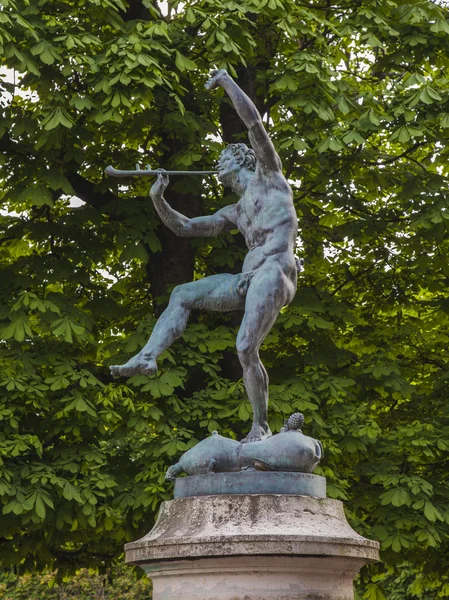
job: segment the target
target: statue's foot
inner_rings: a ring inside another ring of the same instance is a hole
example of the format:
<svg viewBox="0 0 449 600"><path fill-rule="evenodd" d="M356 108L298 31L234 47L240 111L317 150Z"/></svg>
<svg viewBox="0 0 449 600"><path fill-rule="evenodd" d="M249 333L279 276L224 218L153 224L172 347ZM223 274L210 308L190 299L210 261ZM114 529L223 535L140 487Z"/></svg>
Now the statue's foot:
<svg viewBox="0 0 449 600"><path fill-rule="evenodd" d="M264 426L254 424L251 430L247 436L240 443L248 443L260 441L272 436L271 430L268 425Z"/></svg>
<svg viewBox="0 0 449 600"><path fill-rule="evenodd" d="M148 355L144 355L140 362L139 373L146 375L152 375L158 372L158 368L157 363L155 359Z"/></svg>
<svg viewBox="0 0 449 600"><path fill-rule="evenodd" d="M111 375L115 378L123 376L129 377L138 374L151 375L156 373L158 369L156 360L150 357L139 354L132 358L126 363L123 365L114 365L110 367Z"/></svg>

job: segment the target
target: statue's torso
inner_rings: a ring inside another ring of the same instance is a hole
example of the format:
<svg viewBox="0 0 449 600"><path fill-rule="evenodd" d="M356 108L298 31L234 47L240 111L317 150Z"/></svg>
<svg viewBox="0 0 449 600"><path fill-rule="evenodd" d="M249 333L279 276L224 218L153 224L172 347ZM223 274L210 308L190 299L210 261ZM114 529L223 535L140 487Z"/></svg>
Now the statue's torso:
<svg viewBox="0 0 449 600"><path fill-rule="evenodd" d="M254 270L269 262L276 261L287 272L296 278L296 270L294 252L297 235L297 218L293 203L291 187L281 173L274 173L268 176L264 174L256 172L252 181L237 204L237 226L245 238L249 251L244 261L243 272Z"/></svg>

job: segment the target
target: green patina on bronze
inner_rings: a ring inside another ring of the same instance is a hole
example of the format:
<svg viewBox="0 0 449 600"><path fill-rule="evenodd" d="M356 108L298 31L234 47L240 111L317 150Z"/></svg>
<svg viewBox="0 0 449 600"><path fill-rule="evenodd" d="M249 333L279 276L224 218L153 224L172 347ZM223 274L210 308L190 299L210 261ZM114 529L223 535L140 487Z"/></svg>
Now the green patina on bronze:
<svg viewBox="0 0 449 600"><path fill-rule="evenodd" d="M212 90L220 86L226 91L240 117L247 127L251 148L242 143L230 144L220 155L217 173L220 182L229 187L240 197L236 204L226 206L213 215L189 219L172 208L165 200L163 194L169 183L168 173L161 171L150 192L155 208L164 224L179 236L215 236L236 228L243 234L248 250L240 275L218 274L176 287L171 296L169 305L159 319L146 346L125 364L112 366L111 371L115 377L157 373L157 358L184 332L192 310L199 309L214 311L245 311L237 338L237 351L243 370L243 379L247 395L253 409L253 425L244 442L257 442L272 436L267 420L268 400L268 376L259 356L259 348L272 327L281 309L292 301L296 293L298 266L294 253L298 228L291 187L283 174L281 161L263 125L261 117L254 104L226 72L222 69L214 72L205 89Z"/></svg>

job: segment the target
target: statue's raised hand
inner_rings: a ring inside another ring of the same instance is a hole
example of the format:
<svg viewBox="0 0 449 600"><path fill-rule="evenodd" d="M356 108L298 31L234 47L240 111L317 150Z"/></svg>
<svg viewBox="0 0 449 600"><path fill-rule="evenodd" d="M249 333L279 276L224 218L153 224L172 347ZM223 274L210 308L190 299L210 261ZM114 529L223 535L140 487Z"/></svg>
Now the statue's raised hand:
<svg viewBox="0 0 449 600"><path fill-rule="evenodd" d="M206 82L205 87L208 91L214 89L220 85L220 80L223 76L224 77L229 75L225 69L221 69L219 70L213 70L211 73L211 77L207 83Z"/></svg>
<svg viewBox="0 0 449 600"><path fill-rule="evenodd" d="M153 185L150 190L150 197L154 200L158 200L162 198L163 193L167 187L169 182L169 176L165 173L163 169L160 169L156 181Z"/></svg>

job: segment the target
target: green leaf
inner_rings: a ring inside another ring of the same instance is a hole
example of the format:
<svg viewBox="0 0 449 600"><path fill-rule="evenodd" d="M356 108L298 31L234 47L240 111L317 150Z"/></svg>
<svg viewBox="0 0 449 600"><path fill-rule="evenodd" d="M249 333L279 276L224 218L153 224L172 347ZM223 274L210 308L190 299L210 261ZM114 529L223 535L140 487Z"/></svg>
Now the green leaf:
<svg viewBox="0 0 449 600"><path fill-rule="evenodd" d="M45 130L49 131L61 125L69 129L73 126L74 122L65 110L57 108L48 115L41 123Z"/></svg>
<svg viewBox="0 0 449 600"><path fill-rule="evenodd" d="M287 73L284 74L284 75L277 80L276 80L275 84L274 84L277 89L282 90L288 90L286 89L293 91L297 90L298 86L298 85L291 75Z"/></svg>
<svg viewBox="0 0 449 600"><path fill-rule="evenodd" d="M176 54L175 63L177 68L182 72L183 72L187 70L196 70L197 68L196 62L188 58L176 50Z"/></svg>
<svg viewBox="0 0 449 600"><path fill-rule="evenodd" d="M335 328L334 327L334 323L324 319L324 318L317 316L312 317L308 320L309 325L323 329L327 329L327 330Z"/></svg>
<svg viewBox="0 0 449 600"><path fill-rule="evenodd" d="M381 589L375 584L370 583L367 587L367 590L363 596L364 600L387 600Z"/></svg>
<svg viewBox="0 0 449 600"><path fill-rule="evenodd" d="M351 108L345 96L342 95L338 97L337 103L338 109L345 115L349 113L351 109Z"/></svg>
<svg viewBox="0 0 449 600"><path fill-rule="evenodd" d="M196 20L194 11L190 8L189 8L186 13L186 18L189 23L194 23L195 21Z"/></svg>
<svg viewBox="0 0 449 600"><path fill-rule="evenodd" d="M238 418L243 421L247 421L250 420L251 416L250 407L247 402L244 402L240 405L238 413Z"/></svg>
<svg viewBox="0 0 449 600"><path fill-rule="evenodd" d="M425 502L424 510L424 514L427 519L432 522L434 522L437 520L443 521L444 519L440 512L428 501Z"/></svg>
<svg viewBox="0 0 449 600"><path fill-rule="evenodd" d="M53 197L51 191L47 188L41 185L38 185L33 188L29 196L31 203L36 206L45 206L43 205L53 206Z"/></svg>
<svg viewBox="0 0 449 600"><path fill-rule="evenodd" d="M342 141L346 144L354 143L354 142L358 144L362 144L366 141L365 140L357 131L350 131L342 137Z"/></svg>
<svg viewBox="0 0 449 600"><path fill-rule="evenodd" d="M65 318L60 320L59 320L54 323L55 327L53 330L53 334L57 336L63 335L66 342L73 343L72 330L70 326L70 322Z"/></svg>
<svg viewBox="0 0 449 600"><path fill-rule="evenodd" d="M33 337L33 334L28 320L26 317L22 316L13 321L2 331L1 336L2 339L7 340L13 337L16 341L20 342L24 341L26 336Z"/></svg>
<svg viewBox="0 0 449 600"><path fill-rule="evenodd" d="M45 504L39 492L36 496L35 505L35 511L38 516L42 519L45 519L46 515L46 511Z"/></svg>

